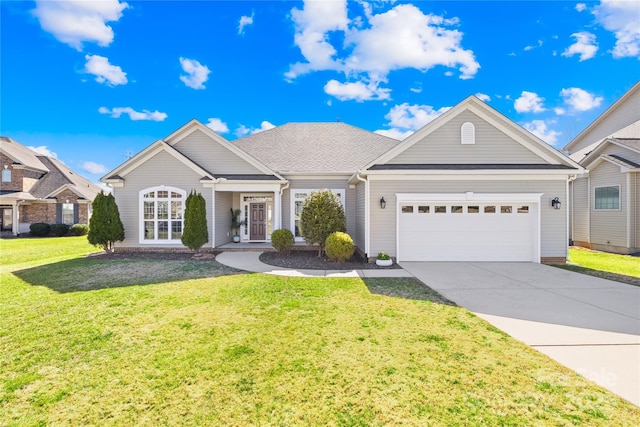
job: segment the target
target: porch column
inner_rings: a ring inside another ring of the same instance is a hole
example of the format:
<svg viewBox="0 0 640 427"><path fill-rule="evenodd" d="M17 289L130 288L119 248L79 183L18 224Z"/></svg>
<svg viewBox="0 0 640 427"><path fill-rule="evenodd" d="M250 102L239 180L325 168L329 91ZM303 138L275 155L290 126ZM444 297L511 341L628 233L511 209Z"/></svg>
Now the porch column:
<svg viewBox="0 0 640 427"><path fill-rule="evenodd" d="M212 190L211 188L212 194L212 211L210 215L211 221L211 230L212 236L211 243L211 247L214 248L216 247L216 241L215 243L216 235L216 195L215 184L212 184Z"/></svg>
<svg viewBox="0 0 640 427"><path fill-rule="evenodd" d="M274 193L273 205L274 207L273 230L276 230L282 228L281 225L282 220L281 213L281 199L280 190L275 190Z"/></svg>
<svg viewBox="0 0 640 427"><path fill-rule="evenodd" d="M15 237L19 234L19 214L18 210L19 202L14 202L12 205L12 222L13 220L12 228L12 232Z"/></svg>

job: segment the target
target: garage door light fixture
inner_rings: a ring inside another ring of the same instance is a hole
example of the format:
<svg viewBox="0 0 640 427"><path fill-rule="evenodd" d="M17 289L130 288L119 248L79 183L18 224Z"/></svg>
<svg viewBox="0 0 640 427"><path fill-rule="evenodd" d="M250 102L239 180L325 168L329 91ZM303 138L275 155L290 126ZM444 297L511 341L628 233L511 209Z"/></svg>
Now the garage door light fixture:
<svg viewBox="0 0 640 427"><path fill-rule="evenodd" d="M554 209L559 210L561 207L561 203L558 197L555 197L555 198L551 200L551 205Z"/></svg>
<svg viewBox="0 0 640 427"><path fill-rule="evenodd" d="M386 201L385 201L384 197L381 197L380 202L380 207L381 209L385 209L386 205Z"/></svg>

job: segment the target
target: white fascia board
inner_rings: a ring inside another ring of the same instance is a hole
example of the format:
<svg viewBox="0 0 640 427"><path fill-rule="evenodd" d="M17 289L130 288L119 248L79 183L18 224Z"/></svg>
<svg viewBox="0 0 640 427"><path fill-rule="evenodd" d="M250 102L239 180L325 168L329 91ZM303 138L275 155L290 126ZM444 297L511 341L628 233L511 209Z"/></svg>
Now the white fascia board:
<svg viewBox="0 0 640 427"><path fill-rule="evenodd" d="M397 203L419 202L509 202L524 202L539 203L544 193L483 193L466 192L462 193L396 193Z"/></svg>
<svg viewBox="0 0 640 427"><path fill-rule="evenodd" d="M622 165L619 163L612 160L604 156L600 156L588 165L591 167L596 167L600 162L605 161L612 164L612 165L620 167L620 172L623 173L631 173L640 171L640 168L634 168L629 165L629 166Z"/></svg>
<svg viewBox="0 0 640 427"><path fill-rule="evenodd" d="M400 174L396 171L369 171L368 178L372 180L394 180L439 179L449 179L453 180L462 179L466 180L475 179L549 179L546 177L553 177L553 179L567 179L568 176L577 175L575 170L560 171L558 170L524 170L520 171L508 170L488 170L480 172L476 170L458 171L446 173L441 170L419 171L421 170L412 170L410 171L404 171Z"/></svg>
<svg viewBox="0 0 640 427"><path fill-rule="evenodd" d="M279 192L281 187L281 182L271 183L266 183L263 181L244 181L240 182L238 181L229 182L225 181L218 181L215 185L215 190L218 191L256 192Z"/></svg>
<svg viewBox="0 0 640 427"><path fill-rule="evenodd" d="M85 195L84 195L77 191L74 187L69 184L66 184L62 186L53 191L43 198L45 198L45 199L49 198L54 197L65 190L68 190L80 197L85 198Z"/></svg>
<svg viewBox="0 0 640 427"><path fill-rule="evenodd" d="M350 171L348 172L340 171L342 172L280 172L282 176L286 178L291 180L295 179L297 180L312 179L316 179L326 177L331 177L332 179L339 178L350 179L353 177L354 173Z"/></svg>
<svg viewBox="0 0 640 427"><path fill-rule="evenodd" d="M163 141L158 141L152 145L150 150L143 151L140 155L130 160L137 160L121 170L116 175L125 176L139 166L144 163L157 154L162 151L165 151L169 154L201 176L206 176L214 179L208 172L198 166L181 153L171 147Z"/></svg>

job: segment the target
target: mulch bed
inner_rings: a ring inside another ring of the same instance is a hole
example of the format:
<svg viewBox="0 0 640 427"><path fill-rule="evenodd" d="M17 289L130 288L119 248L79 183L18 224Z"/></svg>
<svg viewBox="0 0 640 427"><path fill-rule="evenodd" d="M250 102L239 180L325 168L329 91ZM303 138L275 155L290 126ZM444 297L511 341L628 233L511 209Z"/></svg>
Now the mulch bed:
<svg viewBox="0 0 640 427"><path fill-rule="evenodd" d="M293 251L288 255L283 255L277 252L265 252L260 255L260 261L267 264L279 267L295 269L339 270L370 269L397 269L401 268L395 263L390 267L379 267L374 263L370 263L366 260L358 255L354 255L350 260L341 263L329 261L326 257L318 257L316 251Z"/></svg>

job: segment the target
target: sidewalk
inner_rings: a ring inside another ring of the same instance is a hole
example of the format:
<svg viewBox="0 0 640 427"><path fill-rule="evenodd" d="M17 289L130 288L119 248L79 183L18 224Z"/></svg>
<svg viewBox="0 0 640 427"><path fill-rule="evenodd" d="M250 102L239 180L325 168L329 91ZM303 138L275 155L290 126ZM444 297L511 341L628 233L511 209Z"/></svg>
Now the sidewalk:
<svg viewBox="0 0 640 427"><path fill-rule="evenodd" d="M262 263L259 259L261 252L224 252L216 256L216 261L226 266L246 271L284 276L307 277L358 277L363 278L386 277L412 277L414 276L403 269L369 269L347 270L320 270L290 269L273 266Z"/></svg>

